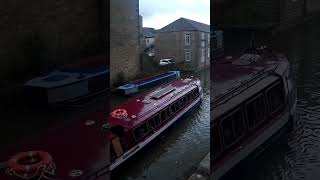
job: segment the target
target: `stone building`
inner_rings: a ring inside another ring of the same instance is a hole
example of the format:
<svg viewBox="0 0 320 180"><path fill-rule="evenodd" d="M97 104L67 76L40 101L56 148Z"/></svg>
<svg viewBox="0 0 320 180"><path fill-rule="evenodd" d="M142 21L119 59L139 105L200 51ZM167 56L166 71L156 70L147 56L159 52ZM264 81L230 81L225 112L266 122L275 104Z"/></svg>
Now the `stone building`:
<svg viewBox="0 0 320 180"><path fill-rule="evenodd" d="M140 31L141 26L139 22L140 22L141 18L139 18L139 0L111 0L110 3L110 71L110 80L111 86L129 80L136 78L138 76L140 69L140 51L141 51L139 47Z"/></svg>
<svg viewBox="0 0 320 180"><path fill-rule="evenodd" d="M198 22L184 18L181 18L177 20L159 30L155 34L155 59L158 63L160 59L170 58L174 60L178 66L180 63L186 69L190 69L195 70L207 67L209 67L210 57L210 27L209 25Z"/></svg>
<svg viewBox="0 0 320 180"><path fill-rule="evenodd" d="M17 81L22 82L31 76L51 66L59 65L76 61L80 58L99 54L105 52L107 39L106 28L108 23L107 18L107 6L106 2L102 0L92 1L83 0L75 1L50 1L35 0L31 1L0 1L0 56L1 60L0 73L0 87L12 81Z"/></svg>

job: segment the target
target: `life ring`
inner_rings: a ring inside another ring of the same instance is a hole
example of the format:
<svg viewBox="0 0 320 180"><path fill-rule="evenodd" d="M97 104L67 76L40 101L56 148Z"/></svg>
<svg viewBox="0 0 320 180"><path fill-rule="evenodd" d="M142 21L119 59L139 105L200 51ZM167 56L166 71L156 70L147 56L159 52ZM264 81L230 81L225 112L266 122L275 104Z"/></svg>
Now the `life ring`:
<svg viewBox="0 0 320 180"><path fill-rule="evenodd" d="M8 167L7 172L9 175L13 175L21 177L27 179L32 178L36 176L40 176L42 172L48 172L52 173L55 169L52 157L48 152L40 151L29 151L25 152L21 152L13 156L8 162Z"/></svg>
<svg viewBox="0 0 320 180"><path fill-rule="evenodd" d="M112 117L122 119L126 118L128 115L127 111L124 109L117 109L115 110L111 113Z"/></svg>

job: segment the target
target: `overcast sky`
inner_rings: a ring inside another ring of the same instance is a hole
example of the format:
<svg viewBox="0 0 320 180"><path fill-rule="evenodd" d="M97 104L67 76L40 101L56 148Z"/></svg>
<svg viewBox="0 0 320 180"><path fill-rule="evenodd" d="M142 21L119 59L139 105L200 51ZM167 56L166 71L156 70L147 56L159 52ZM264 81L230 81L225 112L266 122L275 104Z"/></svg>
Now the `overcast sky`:
<svg viewBox="0 0 320 180"><path fill-rule="evenodd" d="M159 29L169 24L179 18L182 17L204 23L210 24L210 0L139 0L140 10L140 14L143 18L143 27L152 27L156 29Z"/></svg>

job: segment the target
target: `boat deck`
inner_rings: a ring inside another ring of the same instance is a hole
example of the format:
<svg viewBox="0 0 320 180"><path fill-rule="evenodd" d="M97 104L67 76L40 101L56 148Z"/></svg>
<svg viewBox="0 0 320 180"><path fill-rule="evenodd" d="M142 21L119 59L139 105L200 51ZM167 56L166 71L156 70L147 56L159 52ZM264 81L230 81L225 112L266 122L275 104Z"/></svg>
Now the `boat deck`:
<svg viewBox="0 0 320 180"><path fill-rule="evenodd" d="M285 58L279 58L281 55L268 49L262 49L252 50L245 53L240 54L233 57L229 56L213 59L212 62L213 66L210 73L211 81L211 86L210 90L211 98L211 108L215 108L214 104L217 104L228 96L233 96L233 92L240 88L249 88L245 85L253 81L256 81L275 71L279 65L280 66L281 62ZM254 55L259 55L258 58L250 63L246 63L246 61L240 61L241 57L246 54Z"/></svg>
<svg viewBox="0 0 320 180"><path fill-rule="evenodd" d="M129 118L125 119L121 119L110 117L110 123L114 125L121 125L128 128L131 128L139 124L149 117L151 113L154 114L161 110L160 106L164 106L164 104L169 104L173 102L180 97L183 96L186 91L195 87L195 83L199 83L198 81L190 78L175 80L170 83L161 86L131 99L126 103L119 106L113 109L125 109L127 112Z"/></svg>

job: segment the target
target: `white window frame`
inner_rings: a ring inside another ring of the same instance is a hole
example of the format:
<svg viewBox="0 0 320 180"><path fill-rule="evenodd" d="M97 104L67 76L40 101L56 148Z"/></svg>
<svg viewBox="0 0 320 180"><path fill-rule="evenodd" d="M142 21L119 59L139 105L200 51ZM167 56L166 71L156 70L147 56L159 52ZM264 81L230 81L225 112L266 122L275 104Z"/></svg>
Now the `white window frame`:
<svg viewBox="0 0 320 180"><path fill-rule="evenodd" d="M203 31L201 34L201 40L205 41L205 33Z"/></svg>
<svg viewBox="0 0 320 180"><path fill-rule="evenodd" d="M189 49L185 49L185 61L190 62L191 60L191 50ZM187 56L187 54L188 54L188 55ZM187 59L187 57L188 57L188 58Z"/></svg>
<svg viewBox="0 0 320 180"><path fill-rule="evenodd" d="M209 59L210 57L210 47L208 47L207 50L208 50L207 55Z"/></svg>
<svg viewBox="0 0 320 180"><path fill-rule="evenodd" d="M192 33L188 32L186 33L185 34L185 45L190 45L191 43L191 34Z"/></svg>
<svg viewBox="0 0 320 180"><path fill-rule="evenodd" d="M201 41L201 47L204 48L205 46L205 41Z"/></svg>
<svg viewBox="0 0 320 180"><path fill-rule="evenodd" d="M201 61L202 63L205 62L205 48L201 48Z"/></svg>

